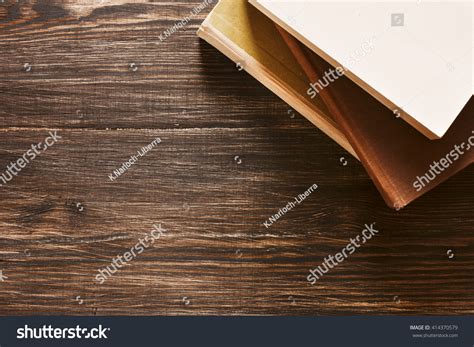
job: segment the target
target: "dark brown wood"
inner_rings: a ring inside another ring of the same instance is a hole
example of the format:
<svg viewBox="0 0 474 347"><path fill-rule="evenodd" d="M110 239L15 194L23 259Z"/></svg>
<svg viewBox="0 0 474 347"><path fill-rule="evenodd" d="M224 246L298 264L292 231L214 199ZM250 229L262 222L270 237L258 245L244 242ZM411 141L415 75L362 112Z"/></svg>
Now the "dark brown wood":
<svg viewBox="0 0 474 347"><path fill-rule="evenodd" d="M474 212L474 171L471 167L398 213L387 208L360 164L328 138L253 79L194 34L210 7L162 43L158 35L189 13L200 1L38 1L19 2L7 0L0 8L0 172L55 128L62 139L23 169L20 174L0 190L0 272L0 315L60 314L121 315L283 314L300 315L345 314L474 314ZM375 222L381 233L311 287L306 280L309 269L321 264L325 256L339 252L368 223ZM149 232L155 222L167 230L162 238L102 285L93 280L98 270L134 245ZM107 176L139 149L157 137L163 141L113 183ZM314 183L320 187L308 198L268 229L261 223Z"/></svg>

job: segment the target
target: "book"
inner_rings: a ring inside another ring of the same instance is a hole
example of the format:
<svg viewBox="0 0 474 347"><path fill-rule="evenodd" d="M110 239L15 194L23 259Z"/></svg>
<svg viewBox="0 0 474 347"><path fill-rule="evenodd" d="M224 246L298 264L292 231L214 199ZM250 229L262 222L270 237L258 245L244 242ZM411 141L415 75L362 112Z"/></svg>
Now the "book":
<svg viewBox="0 0 474 347"><path fill-rule="evenodd" d="M470 100L446 135L440 140L432 141L427 138L405 123L393 117L392 113L372 96L345 76L341 76L338 80L331 84L321 91L321 95L329 110L338 123L380 192L389 206L396 209L402 208L474 162L474 99ZM314 53L280 27L280 33L307 75L309 83L320 78L326 71L334 68L321 57L315 64Z"/></svg>
<svg viewBox="0 0 474 347"><path fill-rule="evenodd" d="M319 96L313 99L305 93L307 86L307 77L279 34L272 21L251 5L245 0L220 0L199 28L198 36L212 45L236 63L239 70L243 69L259 81L341 146L355 157L357 157L353 149L324 105Z"/></svg>
<svg viewBox="0 0 474 347"><path fill-rule="evenodd" d="M311 0L300 1L278 0L250 0L257 8L333 66L341 67L347 76L392 111L396 110L402 118L430 139L437 139L443 137L473 95L474 85L473 68L474 64L473 43L473 3L469 1L425 1L422 6L416 2L363 1ZM322 87L318 85L314 91L318 91Z"/></svg>
<svg viewBox="0 0 474 347"><path fill-rule="evenodd" d="M441 141L431 141L407 124L396 117L392 112L353 82L346 79L343 90L336 92L337 109L342 109L343 115L348 115L347 119L338 114L332 115L319 94L313 100L308 96L307 91L311 79L281 36L274 23L245 0L221 0L203 23L198 32L199 36L221 51L270 89L354 155L363 157L362 162L389 206L398 209L403 207L472 163L473 158L472 151L463 150L459 145L474 147L474 116L474 105L471 100L446 136ZM304 46L300 46L312 66L319 66L322 72L331 67L326 61ZM441 157L445 159L437 165L450 165L439 175L435 174L439 169L430 167L434 160L440 161ZM348 116L354 113L358 116L353 120ZM337 81L330 88L335 88L341 83ZM455 144L463 154L458 153Z"/></svg>

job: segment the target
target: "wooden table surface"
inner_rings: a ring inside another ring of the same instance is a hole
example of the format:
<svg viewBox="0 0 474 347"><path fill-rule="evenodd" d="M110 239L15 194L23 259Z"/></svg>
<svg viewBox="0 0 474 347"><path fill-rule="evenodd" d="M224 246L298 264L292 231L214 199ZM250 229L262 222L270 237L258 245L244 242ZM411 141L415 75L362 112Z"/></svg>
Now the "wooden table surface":
<svg viewBox="0 0 474 347"><path fill-rule="evenodd" d="M9 163L20 158L33 144L44 140L53 129L63 138L35 159L6 185L0 187L0 315L60 314L85 315L219 315L448 314L474 314L474 171L471 167L398 213L387 208L359 162L312 125L211 46L197 38L195 31L213 6L209 6L163 42L158 36L190 13L201 1L89 0L5 0L0 2L0 172L4 173ZM312 286L306 280L309 270L321 264L325 256L336 254L369 223L375 222L380 233ZM95 279L96 273L150 232L154 223L166 230L161 238L101 285ZM113 183L108 176L133 154L159 136L162 141ZM319 188L304 201L267 229L262 223L313 184Z"/></svg>

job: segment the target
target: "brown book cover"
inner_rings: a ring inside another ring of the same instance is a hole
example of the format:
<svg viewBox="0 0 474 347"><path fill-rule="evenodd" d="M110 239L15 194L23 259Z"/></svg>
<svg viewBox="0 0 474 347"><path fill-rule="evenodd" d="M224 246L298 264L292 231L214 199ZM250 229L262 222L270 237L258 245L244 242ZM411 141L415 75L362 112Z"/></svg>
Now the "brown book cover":
<svg viewBox="0 0 474 347"><path fill-rule="evenodd" d="M333 67L299 42L282 28L278 29L308 77L308 86L312 83L318 83L325 86L319 93L325 104L354 149L389 206L400 209L427 192L472 163L474 159L474 98L471 99L446 135L441 140L430 140L406 123L396 117L396 113L387 108L345 76L341 68ZM326 74L331 71L331 81L322 80Z"/></svg>

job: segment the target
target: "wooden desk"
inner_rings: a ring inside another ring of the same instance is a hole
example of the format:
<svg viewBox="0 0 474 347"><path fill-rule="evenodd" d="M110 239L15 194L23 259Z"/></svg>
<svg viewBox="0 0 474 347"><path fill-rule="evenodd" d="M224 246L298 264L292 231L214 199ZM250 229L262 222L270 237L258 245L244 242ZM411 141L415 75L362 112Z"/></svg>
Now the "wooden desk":
<svg viewBox="0 0 474 347"><path fill-rule="evenodd" d="M195 33L211 6L192 18L183 28L161 42L159 36L199 5L199 1L90 0L8 1L0 5L0 173L34 144L44 140L53 129L63 138L33 161L0 190L2 205L0 212L0 315L62 314L85 315L213 315L444 314L474 314L474 171L471 167L399 213L387 208L360 164L316 128L209 45L199 40ZM312 286L305 280L309 270L321 264L325 256L336 254L369 223L375 222L381 233ZM155 222L167 230L161 238L101 285L95 279L96 273L150 232ZM318 189L268 229L262 223L316 182ZM108 178L111 173L158 136L163 141L113 182Z"/></svg>

